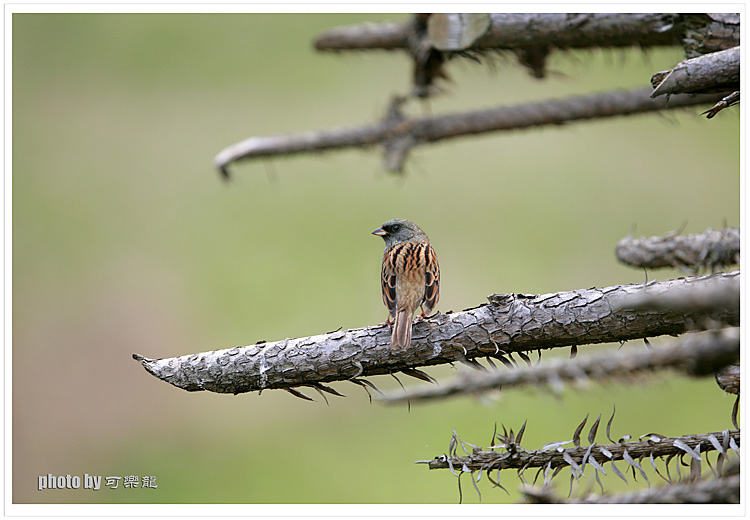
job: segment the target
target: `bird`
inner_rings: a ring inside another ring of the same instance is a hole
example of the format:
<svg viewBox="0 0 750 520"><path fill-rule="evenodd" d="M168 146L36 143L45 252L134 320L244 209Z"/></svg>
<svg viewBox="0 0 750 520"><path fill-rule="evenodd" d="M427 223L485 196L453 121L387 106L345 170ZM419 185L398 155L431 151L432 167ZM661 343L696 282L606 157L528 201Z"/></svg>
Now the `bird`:
<svg viewBox="0 0 750 520"><path fill-rule="evenodd" d="M411 338L413 317L416 310L422 306L422 317L429 315L436 306L439 298L440 275L437 257L428 237L417 225L407 219L397 218L386 222L371 234L384 238L385 248L382 261L381 283L382 297L389 313L385 324L393 323L391 338L391 351L405 350L410 344Z"/></svg>

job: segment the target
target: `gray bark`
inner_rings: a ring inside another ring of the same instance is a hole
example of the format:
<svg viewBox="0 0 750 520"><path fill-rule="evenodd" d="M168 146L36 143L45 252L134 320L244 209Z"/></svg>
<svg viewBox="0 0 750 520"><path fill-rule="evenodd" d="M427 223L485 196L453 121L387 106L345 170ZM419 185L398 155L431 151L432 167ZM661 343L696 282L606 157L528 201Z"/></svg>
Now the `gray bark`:
<svg viewBox="0 0 750 520"><path fill-rule="evenodd" d="M682 42L687 58L690 58L738 46L740 45L740 13L693 13L680 15L680 24L684 27L683 31L684 35Z"/></svg>
<svg viewBox="0 0 750 520"><path fill-rule="evenodd" d="M598 381L609 378L625 379L631 376L668 368L676 369L692 375L705 376L739 360L740 336L738 327L720 331L686 335L671 346L642 350L618 351L579 357L571 360L557 359L539 365L489 373L481 372L468 373L451 381L439 385L413 389L384 396L383 400L390 404L411 401L431 400L481 392L502 387L503 391L513 388L531 385L549 389L554 392L559 392L565 383L583 384L593 379Z"/></svg>
<svg viewBox="0 0 750 520"><path fill-rule="evenodd" d="M739 272L735 272L736 276L717 279L715 283L702 287L699 291L688 286L676 287L672 290L659 293L645 292L630 296L619 304L621 308L636 309L645 311L681 313L685 312L700 313L709 313L716 309L723 309L730 312L739 312L740 306L740 283ZM714 328L709 319L701 324L707 328Z"/></svg>
<svg viewBox="0 0 750 520"><path fill-rule="evenodd" d="M670 71L662 71L654 75L651 82L655 89L650 96L655 97L666 94L732 92L738 90L740 85L740 46L682 61Z"/></svg>
<svg viewBox="0 0 750 520"><path fill-rule="evenodd" d="M681 43L681 33L674 23L674 14L621 14L615 13L593 14L522 14L501 14L479 15L489 17L489 23L475 24L459 21L459 15L435 13L428 16L429 41L437 48L446 50L485 49L517 49L544 46L552 46L564 48L581 47L604 47L642 45L672 45ZM408 23L364 24L332 29L317 37L314 44L317 50L324 51L407 48L412 24ZM480 31L478 36L471 36ZM486 27L484 31L478 28Z"/></svg>
<svg viewBox="0 0 750 520"><path fill-rule="evenodd" d="M672 233L662 236L635 239L631 237L624 238L616 245L616 256L619 261L635 267L651 269L669 267L675 267L694 275L702 269L712 269L738 264L740 257L740 228L726 228L721 230L709 230L700 234L681 235Z"/></svg>
<svg viewBox="0 0 750 520"><path fill-rule="evenodd" d="M526 488L522 490L528 503L547 504L705 504L740 503L740 478L738 474L724 478L701 480L696 482L663 486L635 492L612 495L590 495L577 499L563 499L554 495L550 490L542 488Z"/></svg>
<svg viewBox="0 0 750 520"><path fill-rule="evenodd" d="M378 124L359 127L345 127L319 131L250 138L227 147L215 156L214 165L228 178L228 166L237 161L255 158L324 151L355 147L383 145L386 151L386 166L392 171L401 171L407 155L413 147L446 139L499 131L507 131L608 117L627 115L715 103L721 99L721 95L686 96L672 96L667 104L664 100L657 101L650 98L650 88L625 91L616 91L562 99L508 106L440 116L410 117L403 115L399 108L403 100L396 100L384 121Z"/></svg>
<svg viewBox="0 0 750 520"><path fill-rule="evenodd" d="M678 334L709 317L729 325L739 325L739 311L732 309L697 310L680 313L615 308L625 297L644 292L657 294L683 287L700 289L739 279L739 272L665 281L579 290L540 295L495 294L489 297L490 302L461 312L441 314L415 322L411 347L401 352L390 352L388 326L376 326L329 333L316 336L278 341L163 359L149 359L137 354L132 355L153 375L180 388L190 391L206 390L223 393L239 393L265 389L320 385L325 382L349 380L359 377L406 371L414 368L476 358L565 346L626 340L668 334Z"/></svg>
<svg viewBox="0 0 750 520"><path fill-rule="evenodd" d="M434 13L428 19L428 32L432 45L439 50L456 51L468 49L521 49L535 47L573 48L671 45L680 44L681 32L675 23L676 15L653 13L530 13L495 13L487 15L489 19L484 32L473 38L463 36L474 29L474 25L462 23L460 15L440 13Z"/></svg>

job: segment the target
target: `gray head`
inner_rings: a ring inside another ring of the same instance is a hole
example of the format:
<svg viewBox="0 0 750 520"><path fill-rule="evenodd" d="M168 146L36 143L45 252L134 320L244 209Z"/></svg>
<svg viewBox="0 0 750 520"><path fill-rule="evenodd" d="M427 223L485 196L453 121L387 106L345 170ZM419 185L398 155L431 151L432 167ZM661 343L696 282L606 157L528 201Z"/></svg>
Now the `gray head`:
<svg viewBox="0 0 750 520"><path fill-rule="evenodd" d="M372 234L383 237L386 247L405 242L422 241L429 242L427 235L414 223L405 219L397 218L388 221L379 228L372 232Z"/></svg>

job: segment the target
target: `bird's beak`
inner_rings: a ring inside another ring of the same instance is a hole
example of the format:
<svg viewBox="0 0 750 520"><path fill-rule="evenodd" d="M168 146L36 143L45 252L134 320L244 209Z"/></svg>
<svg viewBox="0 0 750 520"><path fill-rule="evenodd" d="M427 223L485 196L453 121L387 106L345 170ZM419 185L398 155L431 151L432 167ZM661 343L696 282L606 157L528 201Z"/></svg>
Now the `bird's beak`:
<svg viewBox="0 0 750 520"><path fill-rule="evenodd" d="M379 228L372 232L373 235L382 236L386 235L387 233L386 231L381 228Z"/></svg>

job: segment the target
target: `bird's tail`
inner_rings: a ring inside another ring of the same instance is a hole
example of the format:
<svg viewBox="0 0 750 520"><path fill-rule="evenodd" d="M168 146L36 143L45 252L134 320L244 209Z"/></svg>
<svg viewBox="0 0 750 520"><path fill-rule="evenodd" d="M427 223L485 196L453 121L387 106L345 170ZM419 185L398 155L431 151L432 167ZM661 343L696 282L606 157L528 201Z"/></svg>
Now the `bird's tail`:
<svg viewBox="0 0 750 520"><path fill-rule="evenodd" d="M391 342L391 350L401 350L405 349L410 345L412 332L412 322L413 312L408 309L405 309L397 311L392 331Z"/></svg>

